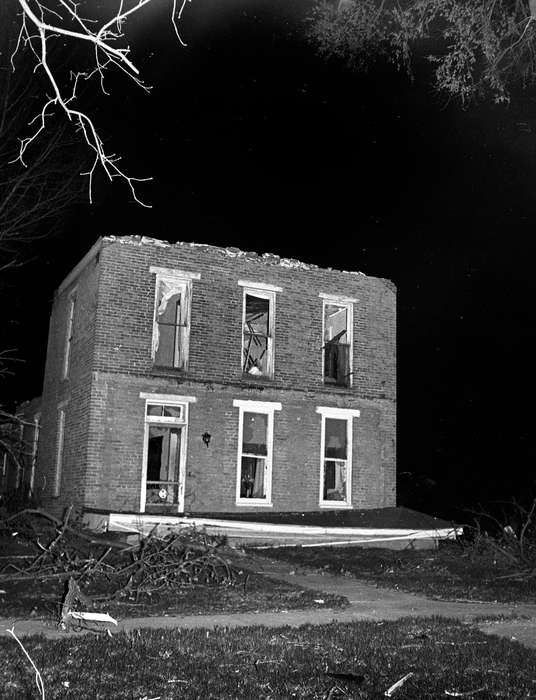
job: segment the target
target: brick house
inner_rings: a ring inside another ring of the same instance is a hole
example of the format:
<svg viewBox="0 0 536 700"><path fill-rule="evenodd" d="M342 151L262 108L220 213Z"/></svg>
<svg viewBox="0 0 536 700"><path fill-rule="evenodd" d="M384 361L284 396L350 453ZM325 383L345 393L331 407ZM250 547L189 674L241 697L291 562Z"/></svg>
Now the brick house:
<svg viewBox="0 0 536 700"><path fill-rule="evenodd" d="M99 239L56 291L51 317L41 412L40 441L33 483L44 506L55 512L72 503L97 513L147 513L167 515L182 513L243 513L388 507L396 504L395 425L395 289L391 281L322 268L287 259L192 243L170 243L139 237L106 237Z"/></svg>

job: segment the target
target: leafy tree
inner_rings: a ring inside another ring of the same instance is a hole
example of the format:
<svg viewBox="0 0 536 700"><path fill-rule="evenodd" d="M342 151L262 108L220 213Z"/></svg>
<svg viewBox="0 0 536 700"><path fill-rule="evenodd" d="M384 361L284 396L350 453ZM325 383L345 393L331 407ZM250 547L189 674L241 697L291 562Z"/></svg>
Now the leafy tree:
<svg viewBox="0 0 536 700"><path fill-rule="evenodd" d="M464 104L474 100L491 97L496 103L510 100L510 92L515 85L527 86L536 82L536 0L399 0L341 0L338 4L323 1L316 5L309 20L308 35L322 55L340 57L355 69L365 70L376 60L383 58L391 61L411 74L411 59L414 52L427 52L427 58L434 66L435 86L439 92Z"/></svg>

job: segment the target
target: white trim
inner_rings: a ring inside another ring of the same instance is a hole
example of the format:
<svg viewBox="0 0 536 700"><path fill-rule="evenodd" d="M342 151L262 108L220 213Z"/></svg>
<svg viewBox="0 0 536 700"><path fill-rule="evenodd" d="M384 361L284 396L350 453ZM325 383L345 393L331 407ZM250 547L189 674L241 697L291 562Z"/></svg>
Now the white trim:
<svg viewBox="0 0 536 700"><path fill-rule="evenodd" d="M319 297L325 300L338 304L342 304L344 305L358 302L357 298L343 296L341 295L336 295L323 293L319 293Z"/></svg>
<svg viewBox="0 0 536 700"><path fill-rule="evenodd" d="M281 402L266 402L251 400L243 400L235 399L233 402L233 406L236 407L243 408L248 411L255 412L267 413L272 412L276 410L282 410L282 406Z"/></svg>
<svg viewBox="0 0 536 700"><path fill-rule="evenodd" d="M281 288L266 289L267 285L263 286L243 286L243 292L242 315L241 342L241 349L240 364L243 374L247 375L248 373L244 371L244 349L245 333L246 299L247 295L254 296L258 298L269 300L268 323L267 350L268 355L267 368L266 374L258 375L272 379L274 375L275 359L275 325L276 303L276 290Z"/></svg>
<svg viewBox="0 0 536 700"><path fill-rule="evenodd" d="M202 274L198 273L191 272L170 268L166 268L154 266L150 266L149 270L151 274L155 274L160 277L172 278L178 281L200 280Z"/></svg>
<svg viewBox="0 0 536 700"><path fill-rule="evenodd" d="M251 289L255 289L274 292L283 292L283 288L274 285L258 282L243 280L238 280L237 285L242 287L246 287Z"/></svg>
<svg viewBox="0 0 536 700"><path fill-rule="evenodd" d="M319 508L352 508L352 489L353 483L352 479L353 469L353 418L360 416L360 411L355 409L347 409L324 407L317 407L316 411L321 417L320 461ZM346 421L346 435L347 443L346 466L346 499L342 501L325 500L323 495L324 491L325 465L325 424L326 418L342 420Z"/></svg>
<svg viewBox="0 0 536 700"><path fill-rule="evenodd" d="M170 428L174 426L181 428L181 437L178 482L178 498L177 509L178 513L184 510L184 504L186 469L187 447L189 416L189 403L197 400L193 397L179 397L171 395L151 394L142 391L139 396L146 399L144 411L144 434L142 456L142 472L140 496L140 512L144 514L146 505L147 469L148 447L149 430L151 426L158 425ZM171 417L146 416L147 406L152 404L171 405L184 405L184 411L182 420Z"/></svg>
<svg viewBox="0 0 536 700"><path fill-rule="evenodd" d="M168 394L162 394L146 392L140 392L140 398L149 400L149 402L160 403L164 403L169 405L192 402L193 403L197 401L197 397Z"/></svg>
<svg viewBox="0 0 536 700"><path fill-rule="evenodd" d="M350 409L335 407L331 407L319 406L315 408L315 412L323 415L327 415L330 417L339 418L360 417L360 409Z"/></svg>
<svg viewBox="0 0 536 700"><path fill-rule="evenodd" d="M33 422L33 431L34 429L32 444L32 453L31 466L29 487L31 492L33 492L34 485L37 456L40 428L41 413L39 412L34 415Z"/></svg>
<svg viewBox="0 0 536 700"><path fill-rule="evenodd" d="M233 400L233 406L239 408L238 425L237 460L235 505L240 506L261 506L272 507L272 476L273 454L274 414L275 410L281 410L281 403L277 402L265 402L242 400ZM267 422L266 439L267 453L265 461L264 487L265 493L265 498L241 498L240 494L241 484L242 451L243 429L243 418L245 412L258 413L267 415Z"/></svg>
<svg viewBox="0 0 536 700"><path fill-rule="evenodd" d="M56 448L56 459L53 492L53 497L57 497L60 495L64 445L65 429L65 407L64 409L65 402L63 402L58 409L57 437Z"/></svg>
<svg viewBox="0 0 536 700"><path fill-rule="evenodd" d="M67 379L69 372L72 347L74 320L76 301L76 287L69 293L68 300L68 308L67 325L64 349L64 355L62 379Z"/></svg>
<svg viewBox="0 0 536 700"><path fill-rule="evenodd" d="M349 376L348 384L338 386L345 386L350 389L353 384L353 362L354 340L353 336L354 318L354 311L353 300L334 296L320 294L323 300L322 306L322 380L327 386L338 385L332 382L325 382L325 347L326 343L325 336L325 309L327 304L338 306L347 310L347 331L349 350L348 364Z"/></svg>

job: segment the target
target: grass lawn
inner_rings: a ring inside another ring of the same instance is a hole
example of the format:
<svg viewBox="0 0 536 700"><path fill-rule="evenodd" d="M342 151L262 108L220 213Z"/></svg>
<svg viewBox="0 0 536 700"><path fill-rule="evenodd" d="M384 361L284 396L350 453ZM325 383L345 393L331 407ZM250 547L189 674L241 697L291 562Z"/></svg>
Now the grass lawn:
<svg viewBox="0 0 536 700"><path fill-rule="evenodd" d="M291 628L254 628L170 631L157 630L107 636L87 636L51 641L38 637L24 638L24 645L41 673L47 698L134 699L282 698L383 698L386 690L407 674L413 674L394 693L395 700L437 698L478 691L470 696L480 699L536 697L536 652L506 640L488 636L455 621L437 618L407 619L394 622L365 622ZM7 700L37 697L33 670L14 640L4 637L0 640L2 697Z"/></svg>
<svg viewBox="0 0 536 700"><path fill-rule="evenodd" d="M499 578L512 572L507 562L487 552L479 552L474 548L462 547L458 542L441 542L438 550L408 550L400 551L353 547L316 547L306 548L298 547L262 550L259 554L305 566L324 569L330 572L349 575L384 586L423 594L428 596L449 600L469 600L536 603L536 578L521 581Z"/></svg>

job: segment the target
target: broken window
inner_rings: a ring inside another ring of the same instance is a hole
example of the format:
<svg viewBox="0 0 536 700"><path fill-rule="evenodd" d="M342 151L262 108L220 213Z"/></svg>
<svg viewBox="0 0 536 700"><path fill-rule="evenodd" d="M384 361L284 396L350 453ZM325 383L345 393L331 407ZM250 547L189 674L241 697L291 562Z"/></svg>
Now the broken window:
<svg viewBox="0 0 536 700"><path fill-rule="evenodd" d="M234 400L234 405L240 407L239 424L238 463L237 484L237 504L257 504L271 505L272 442L273 438L274 410L281 410L281 404L277 402L265 402Z"/></svg>
<svg viewBox="0 0 536 700"><path fill-rule="evenodd" d="M160 505L164 506L171 505L182 506L184 471L183 465L185 453L184 442L186 438L186 404L174 404L146 403L146 416L147 444L146 459L144 504L148 506Z"/></svg>
<svg viewBox="0 0 536 700"><path fill-rule="evenodd" d="M157 278L154 344L154 354L155 364L159 366L186 369L188 350L189 328L189 310L190 286L187 281L179 281L172 278Z"/></svg>
<svg viewBox="0 0 536 700"><path fill-rule="evenodd" d="M245 289L244 294L243 331L243 361L242 368L244 372L254 376L266 376L271 377L273 373L273 313L275 296L273 292Z"/></svg>
<svg viewBox="0 0 536 700"><path fill-rule="evenodd" d="M324 301L324 343L323 347L324 363L324 382L345 386L351 386L351 337L352 333L351 322L352 305L335 303Z"/></svg>
<svg viewBox="0 0 536 700"><path fill-rule="evenodd" d="M67 322L66 337L64 353L63 376L64 380L68 377L73 337L74 321L74 317L76 297L74 293L70 294L68 302L68 311Z"/></svg>

